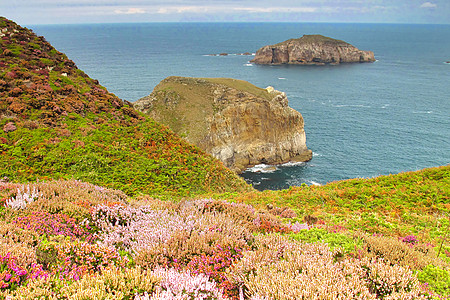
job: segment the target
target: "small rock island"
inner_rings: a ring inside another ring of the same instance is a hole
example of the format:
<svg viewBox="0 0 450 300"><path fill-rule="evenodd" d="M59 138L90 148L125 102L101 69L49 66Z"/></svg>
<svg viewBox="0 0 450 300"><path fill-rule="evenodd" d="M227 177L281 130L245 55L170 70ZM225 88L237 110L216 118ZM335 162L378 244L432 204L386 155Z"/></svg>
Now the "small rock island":
<svg viewBox="0 0 450 300"><path fill-rule="evenodd" d="M150 95L141 99L134 103L135 108L147 114L156 120L168 126L179 135L220 160L228 167L238 173L242 172L248 167L262 163L269 164L277 164L293 161L309 161L312 157L312 152L306 146L306 141L303 118L300 113L288 106L288 100L285 93L277 91L271 87L265 89L259 88L245 81L227 78L204 78L168 77L159 83Z"/></svg>
<svg viewBox="0 0 450 300"><path fill-rule="evenodd" d="M360 50L352 45L343 41L320 35L305 35L297 39L290 39L274 45L264 46L257 51L255 57L251 62L257 64L289 64L312 65L318 65L362 62L375 62L374 52Z"/></svg>

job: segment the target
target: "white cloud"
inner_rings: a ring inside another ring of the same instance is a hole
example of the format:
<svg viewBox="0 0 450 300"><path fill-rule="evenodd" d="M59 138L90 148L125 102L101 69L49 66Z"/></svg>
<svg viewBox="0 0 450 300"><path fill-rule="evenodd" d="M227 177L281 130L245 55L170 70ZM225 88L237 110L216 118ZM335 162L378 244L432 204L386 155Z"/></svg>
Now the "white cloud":
<svg viewBox="0 0 450 300"><path fill-rule="evenodd" d="M165 7L161 7L157 9L157 13L162 14L172 14L195 13L213 13L217 12L228 13L238 12L259 13L313 13L318 11L319 9L315 7L255 7L241 7L219 6L167 6Z"/></svg>
<svg viewBox="0 0 450 300"><path fill-rule="evenodd" d="M129 15L136 14L142 14L146 13L146 11L140 8L127 8L129 9L121 10L123 9L118 9L114 10L114 13L117 14Z"/></svg>
<svg viewBox="0 0 450 300"><path fill-rule="evenodd" d="M212 12L220 10L221 9L216 7L200 6L171 6L169 7L160 7L157 11L157 13L162 14L171 14L178 13L176 14L189 13L203 13Z"/></svg>
<svg viewBox="0 0 450 300"><path fill-rule="evenodd" d="M419 7L424 8L436 8L437 6L437 4L429 2L426 2L424 3Z"/></svg>
<svg viewBox="0 0 450 300"><path fill-rule="evenodd" d="M251 13L279 13L283 12L292 13L313 13L318 11L318 7L269 7L265 8L259 7L238 7L233 9L233 10L238 11L245 11Z"/></svg>

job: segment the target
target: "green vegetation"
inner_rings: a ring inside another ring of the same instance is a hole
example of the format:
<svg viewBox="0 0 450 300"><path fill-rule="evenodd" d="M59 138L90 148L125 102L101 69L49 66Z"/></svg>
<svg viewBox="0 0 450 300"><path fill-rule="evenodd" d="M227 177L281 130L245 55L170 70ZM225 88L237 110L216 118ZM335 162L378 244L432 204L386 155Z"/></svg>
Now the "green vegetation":
<svg viewBox="0 0 450 300"><path fill-rule="evenodd" d="M329 231L323 228L313 228L309 230L302 230L297 233L291 233L290 236L296 240L300 240L309 243L326 243L333 250L339 248L345 253L353 253L357 247L362 245L362 242L357 239L353 239L352 237L347 234Z"/></svg>
<svg viewBox="0 0 450 300"><path fill-rule="evenodd" d="M246 81L242 80L227 78L200 78L208 82L228 86L237 90L246 92L265 99L270 100L273 98L273 94L272 96L266 89L260 88Z"/></svg>
<svg viewBox="0 0 450 300"><path fill-rule="evenodd" d="M245 299L285 299L339 296L343 299L356 299L355 293L365 299L441 299L450 297L450 245L448 240L450 227L450 165L369 179L355 179L330 183L324 186L302 186L280 191L256 192L220 163L197 148L185 142L166 127L137 112L86 75L42 38L4 18L0 18L0 28L8 28L0 43L0 156L0 299L133 299L152 299L157 296L194 298L199 290L206 299L239 299L242 291ZM223 84L257 95L266 91L239 80L216 78L203 80L205 93L210 92L207 84ZM162 96L183 87L189 96L189 86L163 81L159 87Z"/></svg>
<svg viewBox="0 0 450 300"><path fill-rule="evenodd" d="M247 191L252 189L240 177L224 167L222 163L182 140L166 127L139 113L82 72L63 54L57 51L41 37L37 37L31 32L3 18L5 37L0 40L1 51L7 55L0 56L1 75L0 83L0 176L19 182L26 182L53 178L78 179L119 189L131 195L144 194L163 196L190 196L220 191Z"/></svg>
<svg viewBox="0 0 450 300"><path fill-rule="evenodd" d="M305 44L310 44L314 43L319 44L342 45L348 45L348 43L344 41L335 39L321 35L316 34L318 35L303 35L302 37L295 39L290 39L285 41L274 45L275 46L279 46L284 44L288 44L292 42L300 43Z"/></svg>
<svg viewBox="0 0 450 300"><path fill-rule="evenodd" d="M382 176L370 179L354 179L329 183L323 186L308 186L294 187L281 191L274 191L254 192L231 195L222 198L232 199L239 202L246 202L258 206L270 204L282 207L286 206L293 209L300 215L312 215L333 224L342 226L348 229L360 228L371 233L380 233L401 236L412 234L417 235L426 240L437 242L447 232L449 224L450 200L450 165L413 172L408 172L387 176Z"/></svg>
<svg viewBox="0 0 450 300"><path fill-rule="evenodd" d="M441 269L432 265L431 264L418 273L418 279L422 282L427 283L430 287L430 289L441 295L450 295L450 273L446 270Z"/></svg>

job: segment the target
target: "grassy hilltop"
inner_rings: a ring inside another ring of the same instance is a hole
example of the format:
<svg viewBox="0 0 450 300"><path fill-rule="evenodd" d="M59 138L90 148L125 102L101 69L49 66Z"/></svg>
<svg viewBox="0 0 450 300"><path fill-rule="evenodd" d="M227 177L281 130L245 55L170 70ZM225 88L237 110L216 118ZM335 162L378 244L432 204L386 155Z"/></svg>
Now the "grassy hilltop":
<svg viewBox="0 0 450 300"><path fill-rule="evenodd" d="M140 114L76 68L75 64L40 37L4 18L0 18L0 299L272 299L448 299L450 295L450 165L369 179L355 179L330 183L323 186L302 186L280 191L256 192L220 163L182 140L167 128Z"/></svg>
<svg viewBox="0 0 450 300"><path fill-rule="evenodd" d="M195 147L186 143L166 127L137 112L79 69L66 56L55 49L44 39L4 18L0 18L1 39L0 44L0 178L5 176L14 181L30 181L55 178L78 179L120 189L129 194L143 193L147 194L190 195L215 191L249 190L245 182L227 169L219 162Z"/></svg>

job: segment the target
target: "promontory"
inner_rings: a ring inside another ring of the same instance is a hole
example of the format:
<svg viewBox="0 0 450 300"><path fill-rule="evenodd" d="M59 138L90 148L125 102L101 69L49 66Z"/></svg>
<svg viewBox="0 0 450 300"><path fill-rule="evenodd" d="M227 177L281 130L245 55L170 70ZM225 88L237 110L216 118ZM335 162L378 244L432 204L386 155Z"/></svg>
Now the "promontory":
<svg viewBox="0 0 450 300"><path fill-rule="evenodd" d="M169 126L172 130L190 142L222 161L226 166L239 173L247 168L261 163L270 164L277 164L293 161L307 161L311 159L313 153L307 149L303 117L299 112L288 106L288 100L285 93L277 91L271 87L264 89L255 86L245 81L226 78L203 78L169 77L159 83L150 95L141 99L134 103L135 108L149 115L157 121Z"/></svg>
<svg viewBox="0 0 450 300"><path fill-rule="evenodd" d="M321 35L304 35L300 38L296 39L290 39L274 45L264 46L257 51L255 57L251 62L257 64L288 64L317 65L361 62L371 62L375 61L374 54L372 51L363 51L346 42Z"/></svg>

